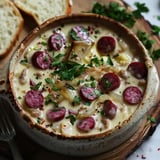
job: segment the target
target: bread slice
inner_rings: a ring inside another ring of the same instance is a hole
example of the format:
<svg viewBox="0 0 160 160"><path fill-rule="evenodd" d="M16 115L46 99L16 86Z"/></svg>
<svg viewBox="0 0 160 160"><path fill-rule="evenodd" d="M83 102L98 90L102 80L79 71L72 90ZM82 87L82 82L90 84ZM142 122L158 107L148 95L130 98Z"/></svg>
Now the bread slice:
<svg viewBox="0 0 160 160"><path fill-rule="evenodd" d="M10 51L14 45L15 43L18 39L19 34L22 29L23 23L23 19L19 11L16 7L11 1L7 0L0 0L0 57L3 57L7 55Z"/></svg>
<svg viewBox="0 0 160 160"><path fill-rule="evenodd" d="M38 24L39 25L43 23L46 20L52 17L62 15L69 14L71 12L71 8L72 4L71 5L71 0L14 0L14 1L18 8L25 12L26 13L30 15L35 19Z"/></svg>

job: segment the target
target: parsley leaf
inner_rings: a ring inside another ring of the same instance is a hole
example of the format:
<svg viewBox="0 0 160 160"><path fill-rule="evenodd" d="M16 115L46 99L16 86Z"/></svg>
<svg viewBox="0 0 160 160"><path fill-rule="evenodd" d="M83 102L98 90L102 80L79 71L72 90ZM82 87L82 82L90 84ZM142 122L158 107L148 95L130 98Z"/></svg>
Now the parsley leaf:
<svg viewBox="0 0 160 160"><path fill-rule="evenodd" d="M57 70L56 70L51 74L55 75L59 75L60 79L63 80L67 80L72 81L72 80L80 75L84 72L86 68L85 65L82 65L78 63L70 61L64 61L66 62L62 62L57 65Z"/></svg>
<svg viewBox="0 0 160 160"><path fill-rule="evenodd" d="M160 20L160 16L157 16L157 19Z"/></svg>
<svg viewBox="0 0 160 160"><path fill-rule="evenodd" d="M95 58L92 58L89 65L87 65L92 67L95 66L97 67L103 65L104 62L103 59L104 58L98 59L98 57L93 57Z"/></svg>
<svg viewBox="0 0 160 160"><path fill-rule="evenodd" d="M149 35L145 32L139 31L138 30L137 35L139 39L143 44L146 48L146 49L150 50L148 49L151 49L154 42L154 41L149 39Z"/></svg>
<svg viewBox="0 0 160 160"><path fill-rule="evenodd" d="M52 80L51 78L46 78L45 81L47 84L51 86L53 91L59 91L59 89Z"/></svg>
<svg viewBox="0 0 160 160"><path fill-rule="evenodd" d="M160 49L156 49L158 50L154 50L152 53L151 57L154 61L159 59L160 57Z"/></svg>
<svg viewBox="0 0 160 160"><path fill-rule="evenodd" d="M65 118L68 119L70 119L71 124L74 125L75 121L76 121L76 117L73 115L69 115Z"/></svg>
<svg viewBox="0 0 160 160"><path fill-rule="evenodd" d="M56 107L58 106L57 102L52 99L52 95L50 94L48 94L45 98L45 103L47 106L50 102L51 103Z"/></svg>
<svg viewBox="0 0 160 160"><path fill-rule="evenodd" d="M59 65L62 61L62 59L64 56L64 54L61 54L61 53L57 55L52 57L52 61L51 66L52 67Z"/></svg>
<svg viewBox="0 0 160 160"><path fill-rule="evenodd" d="M160 31L160 27L156 25L152 25L152 33L158 35L159 35Z"/></svg>
<svg viewBox="0 0 160 160"><path fill-rule="evenodd" d="M156 119L154 117L148 116L147 119L148 120L152 123L156 123Z"/></svg>
<svg viewBox="0 0 160 160"><path fill-rule="evenodd" d="M134 17L132 13L128 13L125 8L125 7L120 6L119 4L115 2L111 2L107 8L106 6L99 4L101 3L96 2L98 3L95 3L92 9L92 13L94 13L106 16L122 23L128 27L130 28L133 27L133 26L135 22L135 21Z"/></svg>
<svg viewBox="0 0 160 160"><path fill-rule="evenodd" d="M146 13L149 12L148 6L147 8L145 4L146 3L142 3L136 2L133 4L138 8L132 12L135 18L141 18L142 16L141 12L142 13Z"/></svg>
<svg viewBox="0 0 160 160"><path fill-rule="evenodd" d="M107 16L107 9L105 5L101 5L101 4L97 2L98 3L95 3L92 9L92 13L94 13L102 15Z"/></svg>
<svg viewBox="0 0 160 160"><path fill-rule="evenodd" d="M73 103L71 104L75 105L75 104L79 105L80 103L80 98L78 96L74 96Z"/></svg>
<svg viewBox="0 0 160 160"><path fill-rule="evenodd" d="M113 64L112 60L110 56L108 56L107 63L108 64L111 66L113 66Z"/></svg>
<svg viewBox="0 0 160 160"><path fill-rule="evenodd" d="M42 83L43 82L38 82L38 83L32 86L29 87L33 90L38 90L40 87Z"/></svg>
<svg viewBox="0 0 160 160"><path fill-rule="evenodd" d="M20 61L20 64L25 65L28 63L28 59L26 57Z"/></svg>

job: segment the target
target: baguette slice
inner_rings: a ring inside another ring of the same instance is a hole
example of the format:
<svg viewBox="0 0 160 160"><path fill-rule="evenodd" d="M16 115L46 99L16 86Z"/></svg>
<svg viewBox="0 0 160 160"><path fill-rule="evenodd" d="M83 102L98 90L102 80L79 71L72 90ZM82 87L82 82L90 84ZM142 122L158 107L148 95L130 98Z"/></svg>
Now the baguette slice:
<svg viewBox="0 0 160 160"><path fill-rule="evenodd" d="M32 16L38 24L39 25L41 24L48 19L52 17L57 16L63 15L71 13L71 11L72 1L70 0L14 0L15 3L17 7L26 13Z"/></svg>
<svg viewBox="0 0 160 160"><path fill-rule="evenodd" d="M14 46L17 40L18 40L19 34L22 29L23 25L23 19L19 11L16 7L11 1L7 0L0 0L0 23L1 21L0 28L0 58L1 58L7 55L11 50Z"/></svg>

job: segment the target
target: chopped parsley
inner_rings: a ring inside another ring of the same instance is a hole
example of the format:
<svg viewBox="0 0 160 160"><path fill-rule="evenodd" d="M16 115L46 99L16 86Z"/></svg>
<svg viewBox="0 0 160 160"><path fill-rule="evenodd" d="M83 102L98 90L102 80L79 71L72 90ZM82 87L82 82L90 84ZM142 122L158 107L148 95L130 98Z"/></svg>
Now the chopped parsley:
<svg viewBox="0 0 160 160"><path fill-rule="evenodd" d="M50 85L53 91L58 91L59 89L60 88L56 87L55 83L53 82L51 78L47 78L46 77L45 82Z"/></svg>
<svg viewBox="0 0 160 160"><path fill-rule="evenodd" d="M101 5L101 4L97 2L98 3L95 3L92 9L92 12L98 14L105 16L106 16L122 23L131 28L134 25L135 21L134 17L132 13L128 13L125 8L125 7L120 6L119 4L115 2L111 2L107 8L105 5Z"/></svg>
<svg viewBox="0 0 160 160"><path fill-rule="evenodd" d="M47 105L51 103L56 107L58 106L57 102L53 100L52 96L53 95L49 94L45 97L45 104Z"/></svg>
<svg viewBox="0 0 160 160"><path fill-rule="evenodd" d="M38 82L38 83L32 86L29 87L33 90L38 90L40 87L42 83L43 82Z"/></svg>
<svg viewBox="0 0 160 160"><path fill-rule="evenodd" d="M105 79L105 82L106 88L112 87L111 86L112 83L109 81Z"/></svg>
<svg viewBox="0 0 160 160"><path fill-rule="evenodd" d="M143 3L135 2L136 9L134 11L130 12L127 11L125 7L121 6L116 2L110 2L109 6L108 7L97 2L98 3L95 3L92 9L92 12L98 14L105 16L106 16L122 23L128 27L131 28L133 27L136 21L136 19L140 18L142 17L142 13L146 13L150 11L149 10L146 6L145 3Z"/></svg>
<svg viewBox="0 0 160 160"><path fill-rule="evenodd" d="M43 120L39 117L37 119L37 123L40 124L41 124Z"/></svg>
<svg viewBox="0 0 160 160"><path fill-rule="evenodd" d="M18 96L18 99L22 99L22 97L20 96Z"/></svg>
<svg viewBox="0 0 160 160"><path fill-rule="evenodd" d="M152 55L151 53L151 57L154 61L159 59L160 57L160 49L156 49L158 50L153 50Z"/></svg>
<svg viewBox="0 0 160 160"><path fill-rule="evenodd" d="M25 56L24 59L23 58L20 62L20 64L25 65L28 63L28 60Z"/></svg>
<svg viewBox="0 0 160 160"><path fill-rule="evenodd" d="M65 87L71 90L75 90L75 88L71 85L67 83L66 82Z"/></svg>
<svg viewBox="0 0 160 160"><path fill-rule="evenodd" d="M113 64L112 60L110 56L108 56L107 63L108 65L113 66Z"/></svg>
<svg viewBox="0 0 160 160"><path fill-rule="evenodd" d="M64 57L64 54L59 53L58 55L54 56L54 52L53 55L52 60L51 67L54 67L58 65L62 62L62 58Z"/></svg>
<svg viewBox="0 0 160 160"><path fill-rule="evenodd" d="M142 13L146 13L149 12L148 6L147 8L145 4L146 3L142 3L136 2L133 4L138 8L132 12L135 18L141 18L142 16L141 12Z"/></svg>
<svg viewBox="0 0 160 160"><path fill-rule="evenodd" d="M65 118L68 119L70 119L71 124L74 125L75 121L76 121L76 117L73 115L69 115Z"/></svg>
<svg viewBox="0 0 160 160"><path fill-rule="evenodd" d="M160 16L157 16L157 19L160 20Z"/></svg>
<svg viewBox="0 0 160 160"><path fill-rule="evenodd" d="M104 62L103 58L98 59L100 58L96 57L95 57L91 59L90 64L87 65L93 67L94 66L98 67L104 64Z"/></svg>
<svg viewBox="0 0 160 160"><path fill-rule="evenodd" d="M137 35L139 39L143 44L146 48L146 49L150 50L151 49L154 42L153 40L149 39L149 35L145 32L139 31L138 30Z"/></svg>
<svg viewBox="0 0 160 160"><path fill-rule="evenodd" d="M46 78L45 81L47 84L53 84L53 82L51 78Z"/></svg>
<svg viewBox="0 0 160 160"><path fill-rule="evenodd" d="M78 63L70 61L64 61L66 62L62 62L58 64L57 65L57 69L51 74L56 75L58 75L59 76L61 80L67 80L71 81L80 75L84 72L86 68L85 65L82 65Z"/></svg>
<svg viewBox="0 0 160 160"><path fill-rule="evenodd" d="M76 96L75 95L72 103L74 105L78 104L77 105L81 104L80 103L80 97Z"/></svg>
<svg viewBox="0 0 160 160"><path fill-rule="evenodd" d="M40 42L42 44L40 45L47 46L47 42L44 41Z"/></svg>
<svg viewBox="0 0 160 160"><path fill-rule="evenodd" d="M155 118L151 116L148 116L147 119L148 120L152 123L156 123L157 122Z"/></svg>
<svg viewBox="0 0 160 160"><path fill-rule="evenodd" d="M154 25L152 25L152 33L156 35L159 35L160 31L160 26Z"/></svg>

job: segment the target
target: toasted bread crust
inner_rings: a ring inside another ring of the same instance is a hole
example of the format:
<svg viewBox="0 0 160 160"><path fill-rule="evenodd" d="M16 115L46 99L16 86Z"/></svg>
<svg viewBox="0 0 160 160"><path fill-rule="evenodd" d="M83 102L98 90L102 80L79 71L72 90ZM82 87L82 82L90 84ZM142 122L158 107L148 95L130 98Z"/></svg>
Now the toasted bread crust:
<svg viewBox="0 0 160 160"><path fill-rule="evenodd" d="M27 14L33 17L37 24L39 25L43 23L46 20L55 16L63 15L67 15L71 13L72 3L71 5L71 0L66 0L52 1L46 0L45 3L46 5L48 2L48 5L43 6L44 5L39 6L41 5L38 6L38 1L35 1L34 4L30 3L30 1L27 1L23 2L20 0L14 0L15 5L21 10ZM54 6L55 2L56 4L60 3L63 4L58 6L62 8L58 8L56 5L55 7L57 7L57 9L55 8L48 8ZM54 13L49 11L53 11L54 9ZM40 0L39 2L41 3ZM27 2L29 3L24 3ZM47 8L45 7L47 6ZM41 13L42 12L44 13Z"/></svg>
<svg viewBox="0 0 160 160"><path fill-rule="evenodd" d="M14 3L8 0L4 0L2 5L5 5L3 6L2 6L4 10L4 12L8 12L7 11L6 7L10 8L10 10L14 11L12 12L14 17L17 18L17 21L14 22L17 23L15 28L13 29L15 29L14 33L11 34L9 38L10 38L10 39L6 45L8 45L7 47L1 50L1 47L0 50L0 58L2 58L9 54L13 48L18 39L21 32L23 28L24 21L19 11L14 4ZM4 25L8 25L8 21L3 21L3 19L1 23L3 23L3 22L7 24ZM3 41L1 38L1 42L4 42ZM5 42L4 44L2 43L3 44L1 45L5 45ZM7 29L6 27L6 31L7 33ZM10 31L13 32L13 31L14 30ZM7 38L6 36L5 38Z"/></svg>

